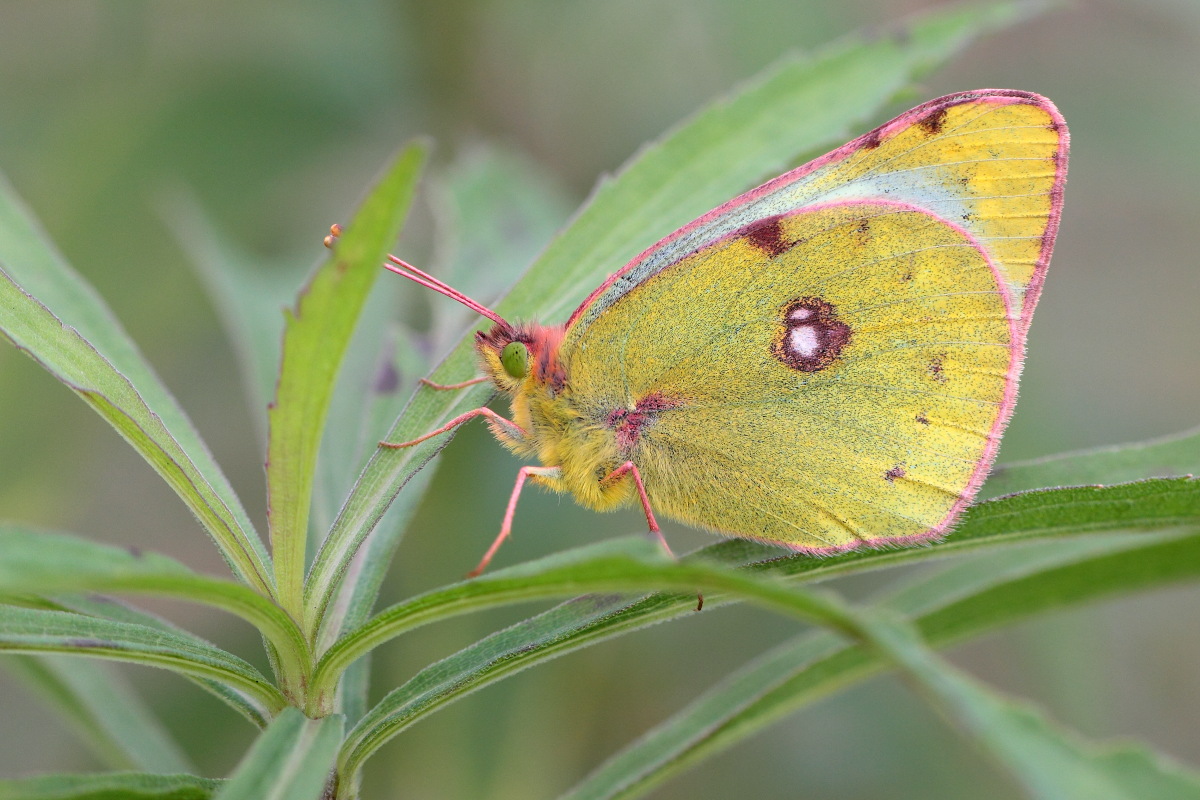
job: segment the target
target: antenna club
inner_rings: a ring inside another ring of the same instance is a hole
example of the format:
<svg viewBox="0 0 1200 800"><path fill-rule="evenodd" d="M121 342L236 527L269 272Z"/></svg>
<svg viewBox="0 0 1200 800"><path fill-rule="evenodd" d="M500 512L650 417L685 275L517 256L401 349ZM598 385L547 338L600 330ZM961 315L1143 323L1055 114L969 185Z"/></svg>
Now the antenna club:
<svg viewBox="0 0 1200 800"><path fill-rule="evenodd" d="M341 225L336 223L330 226L330 233L323 239L324 247L332 249L333 245L341 235L343 230Z"/></svg>

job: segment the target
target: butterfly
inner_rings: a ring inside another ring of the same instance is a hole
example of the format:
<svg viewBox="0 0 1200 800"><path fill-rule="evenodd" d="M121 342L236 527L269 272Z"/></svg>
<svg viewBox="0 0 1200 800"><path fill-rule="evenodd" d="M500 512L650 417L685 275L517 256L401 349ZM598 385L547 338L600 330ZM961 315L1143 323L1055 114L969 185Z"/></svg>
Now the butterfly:
<svg viewBox="0 0 1200 800"><path fill-rule="evenodd" d="M758 540L812 555L928 541L943 537L980 488L1014 407L1028 330L1058 230L1069 146L1066 124L1049 99L1014 90L978 90L931 100L829 153L730 200L652 245L604 282L560 325L512 322L394 256L387 268L466 305L494 323L474 338L484 377L441 389L489 380L511 400L511 419L479 407L410 442L380 444L401 449L446 433L474 417L486 417L495 438L519 455L541 461L520 469L499 534L472 575L482 572L511 530L517 500L526 481L572 495L582 505L599 511L637 503L664 548L657 514L729 536Z"/></svg>

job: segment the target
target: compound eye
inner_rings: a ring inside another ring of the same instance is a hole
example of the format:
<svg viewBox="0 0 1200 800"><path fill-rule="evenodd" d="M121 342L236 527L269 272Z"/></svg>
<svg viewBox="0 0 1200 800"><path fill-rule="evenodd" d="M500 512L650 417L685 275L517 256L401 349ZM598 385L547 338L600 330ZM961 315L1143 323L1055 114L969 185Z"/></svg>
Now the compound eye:
<svg viewBox="0 0 1200 800"><path fill-rule="evenodd" d="M515 341L506 345L502 350L500 356L501 363L505 370L511 377L519 379L525 377L528 372L528 349L524 343Z"/></svg>

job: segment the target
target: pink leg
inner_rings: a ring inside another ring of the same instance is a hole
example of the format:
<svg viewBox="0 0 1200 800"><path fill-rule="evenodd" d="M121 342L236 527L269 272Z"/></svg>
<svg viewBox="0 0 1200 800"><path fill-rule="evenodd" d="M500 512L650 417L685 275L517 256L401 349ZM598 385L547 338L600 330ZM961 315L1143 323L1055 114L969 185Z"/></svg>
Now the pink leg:
<svg viewBox="0 0 1200 800"><path fill-rule="evenodd" d="M457 390L488 381L490 379L486 376L482 376L466 381L453 384L442 384L434 382L425 378L420 378L419 383L430 387L436 390Z"/></svg>
<svg viewBox="0 0 1200 800"><path fill-rule="evenodd" d="M526 437L525 431L514 423L488 408L484 407L467 412L455 418L445 425L418 438L403 443L395 443L380 441L378 446L393 449L405 448L415 445L454 428L477 416L486 416L515 437L522 439Z"/></svg>
<svg viewBox="0 0 1200 800"><path fill-rule="evenodd" d="M674 555L661 532L652 510L650 504L640 472L632 461L628 461L608 474L603 480L606 481L615 480L627 474L632 473L649 527L650 532L656 537L663 548L670 557L674 558Z"/></svg>
<svg viewBox="0 0 1200 800"><path fill-rule="evenodd" d="M524 466L518 472L518 476L505 513L500 532L476 567L466 576L472 578L476 577L484 571L501 544L510 534L516 507L523 486L528 477L535 475L556 476L561 472L559 467L542 467Z"/></svg>

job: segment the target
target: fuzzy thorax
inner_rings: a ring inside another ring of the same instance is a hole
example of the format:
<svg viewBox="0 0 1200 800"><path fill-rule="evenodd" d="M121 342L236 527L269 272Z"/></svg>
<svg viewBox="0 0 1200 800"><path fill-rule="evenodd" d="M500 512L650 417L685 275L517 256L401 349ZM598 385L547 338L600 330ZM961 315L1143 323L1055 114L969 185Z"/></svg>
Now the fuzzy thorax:
<svg viewBox="0 0 1200 800"><path fill-rule="evenodd" d="M630 458L622 449L612 426L581 411L573 399L569 377L559 353L566 326L543 326L531 323L518 324L498 323L489 331L476 333L476 347L483 369L499 390L510 396L511 420L520 431L492 421L489 426L497 439L519 456L539 459L543 466L560 468L557 476L531 476L531 480L555 491L572 494L581 505L597 510L609 510L626 504L634 498L634 483L626 477L609 480L604 478ZM527 370L522 378L512 375L501 360L504 347L519 341L528 349Z"/></svg>

